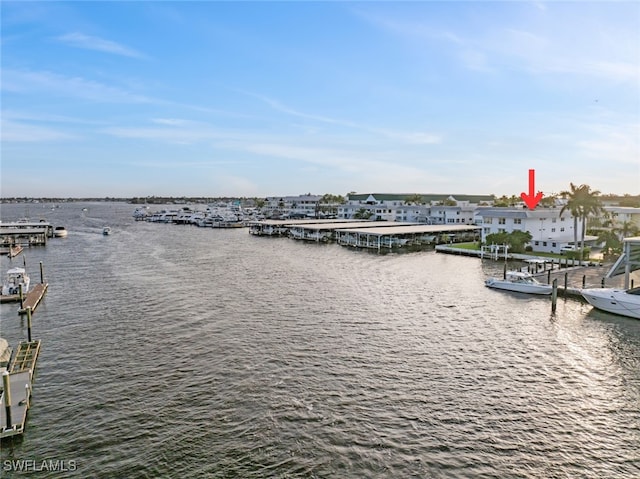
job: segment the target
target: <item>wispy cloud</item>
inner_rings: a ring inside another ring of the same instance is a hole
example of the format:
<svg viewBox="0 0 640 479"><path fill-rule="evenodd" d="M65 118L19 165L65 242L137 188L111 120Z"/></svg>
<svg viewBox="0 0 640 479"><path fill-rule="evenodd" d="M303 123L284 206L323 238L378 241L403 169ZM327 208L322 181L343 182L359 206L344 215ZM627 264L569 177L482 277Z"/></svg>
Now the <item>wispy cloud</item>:
<svg viewBox="0 0 640 479"><path fill-rule="evenodd" d="M16 122L3 119L1 122L1 127L0 136L3 142L10 143L8 142L32 143L54 141L71 140L79 137L56 129L40 126L36 126L26 123Z"/></svg>
<svg viewBox="0 0 640 479"><path fill-rule="evenodd" d="M50 96L57 95L92 100L98 102L131 103L146 103L155 102L151 98L125 90L81 77L71 77L47 71L29 71L8 69L3 71L2 90L18 93L44 93Z"/></svg>
<svg viewBox="0 0 640 479"><path fill-rule="evenodd" d="M145 55L133 49L113 41L108 40L97 37L91 36L76 32L56 37L57 40L63 43L74 47L97 51L134 58L145 58Z"/></svg>
<svg viewBox="0 0 640 479"><path fill-rule="evenodd" d="M295 117L306 119L322 123L345 127L370 133L383 136L400 142L412 144L433 144L440 143L442 139L440 135L428 132L402 131L398 131L382 128L378 128L351 121L334 118L302 112L287 106L280 102L271 98L258 94L247 92L241 92L247 95L257 98L268 105L275 110Z"/></svg>

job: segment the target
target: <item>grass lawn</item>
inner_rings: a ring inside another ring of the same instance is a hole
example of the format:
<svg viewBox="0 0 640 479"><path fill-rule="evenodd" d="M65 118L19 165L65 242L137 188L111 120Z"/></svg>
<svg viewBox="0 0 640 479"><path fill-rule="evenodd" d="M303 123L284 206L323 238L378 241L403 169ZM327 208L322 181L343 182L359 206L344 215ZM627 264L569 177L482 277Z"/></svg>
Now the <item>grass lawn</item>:
<svg viewBox="0 0 640 479"><path fill-rule="evenodd" d="M459 243L447 244L448 247L461 249L468 250L480 251L480 247L477 242L468 242L466 243ZM543 257L555 259L566 259L566 256L560 254L545 252L527 251L522 254L540 257ZM599 261L601 260L595 257L584 261Z"/></svg>

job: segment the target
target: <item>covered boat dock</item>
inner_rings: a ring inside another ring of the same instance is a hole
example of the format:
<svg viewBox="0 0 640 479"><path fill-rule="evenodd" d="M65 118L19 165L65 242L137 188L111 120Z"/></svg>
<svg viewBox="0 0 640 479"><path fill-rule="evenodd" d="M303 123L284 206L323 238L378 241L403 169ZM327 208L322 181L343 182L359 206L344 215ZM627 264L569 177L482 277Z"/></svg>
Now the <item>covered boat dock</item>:
<svg viewBox="0 0 640 479"><path fill-rule="evenodd" d="M338 235L338 231L345 229L354 228L361 229L378 228L382 225L392 228L404 227L408 225L413 225L413 223L390 222L354 221L349 222L335 223L303 224L290 226L289 236L294 239L321 242L328 242L337 239Z"/></svg>
<svg viewBox="0 0 640 479"><path fill-rule="evenodd" d="M379 226L368 228L343 228L336 229L336 242L341 245L380 250L385 249L390 249L414 245L419 246L424 245L465 241L474 241L479 239L480 227L473 225L425 225L398 223L398 226Z"/></svg>

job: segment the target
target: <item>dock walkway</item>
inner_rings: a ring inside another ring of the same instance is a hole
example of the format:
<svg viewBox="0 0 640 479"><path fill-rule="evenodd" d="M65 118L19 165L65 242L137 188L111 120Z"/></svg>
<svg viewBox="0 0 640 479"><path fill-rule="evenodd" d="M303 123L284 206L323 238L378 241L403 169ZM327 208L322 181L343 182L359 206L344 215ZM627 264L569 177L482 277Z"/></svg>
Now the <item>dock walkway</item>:
<svg viewBox="0 0 640 479"><path fill-rule="evenodd" d="M29 307L33 313L40 303L44 296L48 288L48 283L38 283L26 294L19 310L19 314L26 314L27 310Z"/></svg>
<svg viewBox="0 0 640 479"><path fill-rule="evenodd" d="M8 370L8 383L9 395L5 389L5 381L3 376L3 388L0 400L0 439L23 434L31 401L31 395L34 372L40 348L40 340L27 342L21 342Z"/></svg>

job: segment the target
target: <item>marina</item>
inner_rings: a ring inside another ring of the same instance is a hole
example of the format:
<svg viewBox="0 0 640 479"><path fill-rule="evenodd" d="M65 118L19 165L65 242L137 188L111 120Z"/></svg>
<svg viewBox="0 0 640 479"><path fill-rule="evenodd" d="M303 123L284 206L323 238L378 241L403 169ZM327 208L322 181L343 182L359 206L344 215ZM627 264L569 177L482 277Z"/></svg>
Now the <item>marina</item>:
<svg viewBox="0 0 640 479"><path fill-rule="evenodd" d="M554 476L620 479L633 476L638 434L629 425L640 421L637 395L640 390L640 321L597 310L578 297L562 294L565 272L570 287L600 283L610 266L559 267L546 262L468 257L426 249L404 254L369 254L366 248L346 248L336 242L293 241L288 237L259 238L243 229L209 229L183 226L167 227L134 219L126 205L81 203L56 211L73 235L29 251L28 262L47 264L49 283L65 287L51 289L32 320L42 343L37 362L37 378L24 432L0 452L2 461L20 460L47 451L80 466L64 476L83 479L98 471L111 477L182 477L198 463L206 465L196 473L210 476L436 477L445 470L457 477L482 477L488 470L497 477L537 478ZM558 279L557 308L551 312L549 297L490 290L483 285L487 277L501 277L506 263L507 270L526 268L541 282ZM29 339L29 315L12 319L16 305L2 303L3 335L12 345ZM26 403L25 382L12 388L12 404ZM117 233L105 240L101 230L108 223ZM605 286L619 284L621 277L605 278ZM629 280L638 283L638 272L631 271Z"/></svg>

